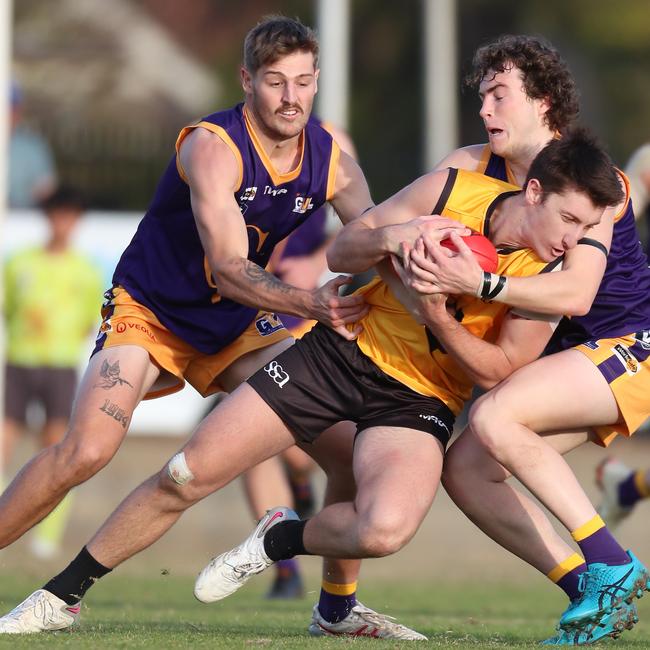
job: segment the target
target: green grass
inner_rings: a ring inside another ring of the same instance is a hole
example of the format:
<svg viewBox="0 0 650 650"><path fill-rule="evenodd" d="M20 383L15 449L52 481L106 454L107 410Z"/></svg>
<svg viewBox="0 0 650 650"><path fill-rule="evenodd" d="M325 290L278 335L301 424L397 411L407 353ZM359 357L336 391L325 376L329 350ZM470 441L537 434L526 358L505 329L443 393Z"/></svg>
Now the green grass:
<svg viewBox="0 0 650 650"><path fill-rule="evenodd" d="M254 582L229 599L213 605L201 605L192 597L192 579L166 575L150 578L109 575L89 593L83 605L81 623L74 631L0 638L1 648L209 648L213 650L236 648L376 648L387 649L413 647L492 648L536 648L539 640L550 634L563 604L557 593L541 581L528 588L503 585L442 585L434 580L412 583L365 580L361 594L364 603L415 628L429 637L429 642L417 643L350 639L310 638L306 632L315 593L300 601L266 601L263 597L264 581ZM31 579L3 575L0 585L0 609L4 613L40 585ZM628 632L611 647L620 648L650 648L650 625L643 620L632 632ZM642 619L650 616L650 604L642 601L639 608Z"/></svg>

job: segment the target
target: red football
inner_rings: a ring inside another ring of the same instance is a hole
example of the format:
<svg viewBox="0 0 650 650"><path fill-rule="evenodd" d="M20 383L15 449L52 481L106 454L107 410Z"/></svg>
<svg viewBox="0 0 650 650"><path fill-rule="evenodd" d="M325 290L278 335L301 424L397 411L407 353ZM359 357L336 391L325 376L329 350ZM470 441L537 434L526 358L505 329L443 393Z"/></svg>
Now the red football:
<svg viewBox="0 0 650 650"><path fill-rule="evenodd" d="M465 244L471 249L479 264L483 270L492 273L496 272L498 264L498 255L495 248L488 238L473 230L470 235L465 236L462 238ZM453 251L458 252L451 239L447 238L440 242L441 245Z"/></svg>

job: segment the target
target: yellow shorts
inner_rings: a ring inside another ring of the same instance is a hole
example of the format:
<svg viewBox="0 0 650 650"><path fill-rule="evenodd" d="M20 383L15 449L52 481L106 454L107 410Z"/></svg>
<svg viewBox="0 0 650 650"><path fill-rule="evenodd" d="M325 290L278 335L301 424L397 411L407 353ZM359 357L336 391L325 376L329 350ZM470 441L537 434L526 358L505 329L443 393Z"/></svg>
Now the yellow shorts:
<svg viewBox="0 0 650 650"><path fill-rule="evenodd" d="M312 320L303 320L300 324L295 327L289 329L290 332L294 339L299 339L308 332L315 326L318 321Z"/></svg>
<svg viewBox="0 0 650 650"><path fill-rule="evenodd" d="M617 338L590 341L574 348L587 356L595 364L610 386L622 417L617 424L599 427L595 429L601 445L607 447L617 435L631 436L650 415L648 396L650 395L650 330Z"/></svg>
<svg viewBox="0 0 650 650"><path fill-rule="evenodd" d="M96 351L110 347L122 345L135 345L146 349L154 363L177 379L171 386L151 391L143 399L152 399L176 392L182 389L187 381L204 397L222 390L216 378L236 360L249 352L274 344L291 336L274 314L260 311L246 330L235 340L215 355L207 355L200 352L167 329L150 310L133 299L123 287L115 287L113 291L113 302L102 310L103 321L100 327Z"/></svg>

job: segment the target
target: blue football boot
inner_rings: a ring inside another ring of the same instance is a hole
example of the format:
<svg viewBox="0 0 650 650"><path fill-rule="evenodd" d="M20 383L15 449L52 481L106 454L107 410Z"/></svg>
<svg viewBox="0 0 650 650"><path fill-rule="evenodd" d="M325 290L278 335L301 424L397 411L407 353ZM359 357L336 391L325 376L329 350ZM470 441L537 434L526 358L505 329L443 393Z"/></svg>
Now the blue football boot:
<svg viewBox="0 0 650 650"><path fill-rule="evenodd" d="M568 631L578 627L582 627L589 622L594 622L604 614L609 614L620 607L625 603L631 604L634 598L641 598L645 590L650 590L650 574L644 565L631 552L627 551L631 561L623 565L609 565L602 563L595 563L588 565L588 569L580 576L581 586L581 597L573 600L560 619L560 627Z"/></svg>
<svg viewBox="0 0 650 650"><path fill-rule="evenodd" d="M558 626L556 635L543 641L541 645L591 645L602 639L610 638L616 639L626 630L630 630L639 621L636 605L624 603L622 607L602 616L595 622L589 622L581 627L577 627L567 630Z"/></svg>

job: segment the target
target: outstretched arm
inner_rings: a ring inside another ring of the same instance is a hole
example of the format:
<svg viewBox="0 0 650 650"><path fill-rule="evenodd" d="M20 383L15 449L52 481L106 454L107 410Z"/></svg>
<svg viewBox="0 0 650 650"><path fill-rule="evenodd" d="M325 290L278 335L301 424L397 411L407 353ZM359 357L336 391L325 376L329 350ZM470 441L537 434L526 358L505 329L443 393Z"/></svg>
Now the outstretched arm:
<svg viewBox="0 0 650 650"><path fill-rule="evenodd" d="M507 277L506 289L494 299L527 310L547 314L584 315L589 311L603 276L607 260L606 254L611 244L614 210L609 208L604 214L600 223L590 231L587 238L565 254L562 270L528 277ZM430 259L418 259L420 270L416 269L418 281L417 289L425 293L462 294L477 295L483 281L483 272L470 250L459 238L454 238L454 243L459 251L459 255L450 255L448 250L440 248L435 241L427 240Z"/></svg>
<svg viewBox="0 0 650 650"><path fill-rule="evenodd" d="M360 217L347 224L338 234L327 254L329 266L331 270L354 273L368 270L390 254L398 254L401 242L405 241L411 244L424 232L429 232L431 237L438 240L445 238L455 229L463 235L467 230L463 225L443 217L431 216L431 212L441 194L448 175L448 171L430 173L418 179L389 199L367 211Z"/></svg>
<svg viewBox="0 0 650 650"><path fill-rule="evenodd" d="M180 149L180 163L190 186L192 206L198 230L217 291L220 295L249 306L296 315L305 318L316 319L333 328L346 338L353 338L354 334L347 331L344 324L358 321L365 313L362 298L355 296L338 297L338 287L348 279L338 278L315 290L302 290L284 283L248 259L248 238L245 224L234 196L238 183L239 171L234 154L218 136L204 129L198 128L187 136Z"/></svg>

